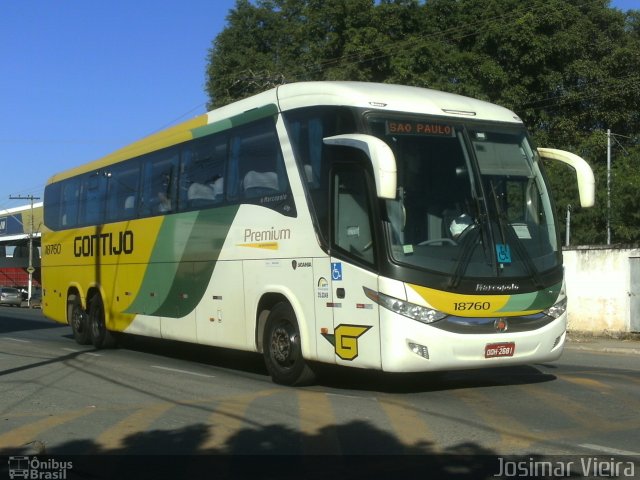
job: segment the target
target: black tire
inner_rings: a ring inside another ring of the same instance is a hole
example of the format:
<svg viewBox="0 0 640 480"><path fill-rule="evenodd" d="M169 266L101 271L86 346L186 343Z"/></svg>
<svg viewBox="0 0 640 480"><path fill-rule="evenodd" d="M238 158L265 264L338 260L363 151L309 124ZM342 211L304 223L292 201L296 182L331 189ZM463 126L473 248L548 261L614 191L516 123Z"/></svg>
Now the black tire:
<svg viewBox="0 0 640 480"><path fill-rule="evenodd" d="M263 353L267 369L274 382L279 384L293 386L308 385L314 381L315 375L302 356L299 328L293 308L287 303L278 303L271 311L266 322L263 340Z"/></svg>
<svg viewBox="0 0 640 480"><path fill-rule="evenodd" d="M87 345L91 343L91 339L90 334L87 316L85 312L82 308L82 306L78 297L74 295L70 295L67 300L67 320L72 330L75 341L81 345Z"/></svg>
<svg viewBox="0 0 640 480"><path fill-rule="evenodd" d="M90 302L88 320L91 342L95 348L99 349L104 348L113 348L116 344L114 335L106 328L104 306L100 295L95 295Z"/></svg>

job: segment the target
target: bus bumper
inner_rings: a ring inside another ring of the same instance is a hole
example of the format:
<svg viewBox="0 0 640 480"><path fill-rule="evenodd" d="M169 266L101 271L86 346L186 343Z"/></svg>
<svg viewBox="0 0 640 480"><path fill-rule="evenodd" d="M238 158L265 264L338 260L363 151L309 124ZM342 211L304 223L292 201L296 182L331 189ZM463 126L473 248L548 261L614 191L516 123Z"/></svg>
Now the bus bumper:
<svg viewBox="0 0 640 480"><path fill-rule="evenodd" d="M567 319L566 313L550 323L535 330L513 333L508 332L488 334L463 334L449 332L381 309L380 325L381 329L381 350L382 370L389 372L414 372L484 368L545 362L556 360L561 356L565 342Z"/></svg>

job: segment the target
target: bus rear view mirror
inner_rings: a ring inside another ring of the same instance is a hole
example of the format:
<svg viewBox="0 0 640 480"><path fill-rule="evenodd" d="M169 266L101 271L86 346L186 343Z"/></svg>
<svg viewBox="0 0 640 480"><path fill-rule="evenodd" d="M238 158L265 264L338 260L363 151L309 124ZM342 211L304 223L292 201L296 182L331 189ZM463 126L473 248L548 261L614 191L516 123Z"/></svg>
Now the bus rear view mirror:
<svg viewBox="0 0 640 480"><path fill-rule="evenodd" d="M593 171L587 162L582 158L570 152L549 148L538 148L538 152L541 158L546 159L559 161L568 164L576 171L578 186L581 207L592 207L595 202L595 181Z"/></svg>
<svg viewBox="0 0 640 480"><path fill-rule="evenodd" d="M364 152L370 160L373 167L377 197L385 199L396 199L396 193L397 171L395 157L390 147L383 141L379 138L364 134L344 134L336 136L323 138L324 144L331 145L344 146L358 149Z"/></svg>

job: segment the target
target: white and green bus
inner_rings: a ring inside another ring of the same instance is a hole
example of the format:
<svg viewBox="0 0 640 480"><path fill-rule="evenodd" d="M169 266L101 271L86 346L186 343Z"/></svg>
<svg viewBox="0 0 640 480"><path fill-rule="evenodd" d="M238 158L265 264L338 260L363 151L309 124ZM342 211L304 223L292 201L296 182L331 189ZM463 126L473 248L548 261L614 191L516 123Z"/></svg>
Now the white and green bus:
<svg viewBox="0 0 640 480"><path fill-rule="evenodd" d="M557 159L575 167L583 206L593 204L593 174L584 160L566 151L534 148L520 119L511 111L489 103L443 92L404 86L350 82L308 82L285 85L229 105L152 136L101 159L53 176L45 188L42 260L44 315L71 326L76 341L102 348L112 344L116 331L262 353L274 382L293 385L311 381L314 362L398 372L462 369L551 361L560 356L565 341L567 300L564 286L561 248L554 209L541 158Z"/></svg>

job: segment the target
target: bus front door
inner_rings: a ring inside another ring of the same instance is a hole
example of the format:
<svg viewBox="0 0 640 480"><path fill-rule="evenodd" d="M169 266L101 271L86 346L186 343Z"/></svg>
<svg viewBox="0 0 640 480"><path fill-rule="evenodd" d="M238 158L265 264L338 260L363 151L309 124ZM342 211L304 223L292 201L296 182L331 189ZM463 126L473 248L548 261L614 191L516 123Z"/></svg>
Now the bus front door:
<svg viewBox="0 0 640 480"><path fill-rule="evenodd" d="M332 174L332 247L334 254L331 258L331 284L333 319L332 339L334 343L337 364L381 369L379 316L378 305L366 297L364 287L378 292L378 276L375 272L375 249L372 225L372 188L371 181L356 164L345 164L334 167Z"/></svg>
<svg viewBox="0 0 640 480"><path fill-rule="evenodd" d="M379 309L378 305L365 296L364 287L374 291L378 291L378 278L376 274L347 262L332 258L331 265L331 287L333 300L331 304L333 312L333 340L337 364L377 369L381 369L379 316Z"/></svg>

